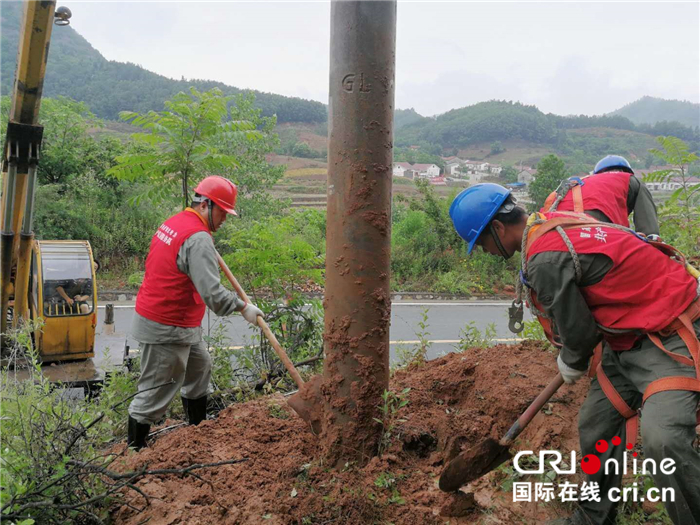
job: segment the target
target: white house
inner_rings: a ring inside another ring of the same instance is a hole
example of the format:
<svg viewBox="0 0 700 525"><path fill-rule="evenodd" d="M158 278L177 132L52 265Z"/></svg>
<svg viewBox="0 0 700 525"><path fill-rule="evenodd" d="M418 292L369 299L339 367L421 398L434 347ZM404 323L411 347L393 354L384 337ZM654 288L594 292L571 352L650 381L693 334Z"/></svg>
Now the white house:
<svg viewBox="0 0 700 525"><path fill-rule="evenodd" d="M451 176L457 176L460 174L461 162L455 161L447 163L445 168L446 174L448 174Z"/></svg>
<svg viewBox="0 0 700 525"><path fill-rule="evenodd" d="M675 191L683 187L683 179L680 177L673 177L663 182L645 182L645 184L650 191ZM694 187L700 185L700 179L696 177L686 177L685 184L689 187Z"/></svg>
<svg viewBox="0 0 700 525"><path fill-rule="evenodd" d="M416 163L411 166L412 169L417 171L420 178L429 178L438 177L440 174L440 168L435 164L422 164Z"/></svg>
<svg viewBox="0 0 700 525"><path fill-rule="evenodd" d="M400 162L396 163L393 163L393 168L392 172L393 176L404 177L406 171L412 169L411 165L406 162Z"/></svg>
<svg viewBox="0 0 700 525"><path fill-rule="evenodd" d="M490 164L489 167L489 171L493 174L497 175L500 174L503 168L499 165L494 164Z"/></svg>
<svg viewBox="0 0 700 525"><path fill-rule="evenodd" d="M412 164L405 162L395 162L392 171L393 176L413 178L409 173L411 171L415 171L420 178L429 178L438 177L440 174L440 168L435 164Z"/></svg>
<svg viewBox="0 0 700 525"><path fill-rule="evenodd" d="M534 180L537 170L533 169L529 167L525 167L520 170L517 177L517 181L528 185Z"/></svg>

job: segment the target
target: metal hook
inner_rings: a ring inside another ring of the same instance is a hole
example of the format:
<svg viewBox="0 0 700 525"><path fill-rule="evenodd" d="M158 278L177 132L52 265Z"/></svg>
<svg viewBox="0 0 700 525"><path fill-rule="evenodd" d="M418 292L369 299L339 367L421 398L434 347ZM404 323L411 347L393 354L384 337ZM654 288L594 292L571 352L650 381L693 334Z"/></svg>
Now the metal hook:
<svg viewBox="0 0 700 525"><path fill-rule="evenodd" d="M517 300L514 300L509 308L508 314L509 318L509 330L513 333L518 334L522 332L524 328L523 317L524 313L523 308L523 303Z"/></svg>
<svg viewBox="0 0 700 525"><path fill-rule="evenodd" d="M54 16L55 17L54 24L60 26L66 26L70 24L70 18L72 17L72 13L68 7L61 6L56 9Z"/></svg>

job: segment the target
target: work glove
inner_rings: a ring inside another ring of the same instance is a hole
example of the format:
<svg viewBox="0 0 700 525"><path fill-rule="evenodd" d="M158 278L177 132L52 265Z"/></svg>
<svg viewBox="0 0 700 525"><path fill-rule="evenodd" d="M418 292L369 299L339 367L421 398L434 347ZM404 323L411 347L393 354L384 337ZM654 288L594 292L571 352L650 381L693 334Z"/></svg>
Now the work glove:
<svg viewBox="0 0 700 525"><path fill-rule="evenodd" d="M585 370L578 370L568 366L562 359L561 354L557 357L557 364L560 372L566 384L572 384L582 377L586 372Z"/></svg>
<svg viewBox="0 0 700 525"><path fill-rule="evenodd" d="M252 325L257 326L257 317L260 316L264 317L263 312L256 306L251 303L247 303L243 309L240 312L244 319Z"/></svg>

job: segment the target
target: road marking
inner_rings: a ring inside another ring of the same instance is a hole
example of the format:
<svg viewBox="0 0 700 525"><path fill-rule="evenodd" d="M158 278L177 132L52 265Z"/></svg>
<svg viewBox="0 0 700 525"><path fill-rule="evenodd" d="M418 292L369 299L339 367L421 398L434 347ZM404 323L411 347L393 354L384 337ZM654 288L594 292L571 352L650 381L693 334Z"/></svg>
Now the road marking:
<svg viewBox="0 0 700 525"><path fill-rule="evenodd" d="M413 302L409 303L405 302L393 302L391 307L414 306L461 306L492 307L507 306L511 304L510 300L502 302L428 302L423 303L417 302ZM113 308L118 309L131 309L135 308L135 305L113 305ZM97 308L102 309L106 308L106 305L98 305Z"/></svg>
<svg viewBox="0 0 700 525"><path fill-rule="evenodd" d="M511 304L511 301L506 301L502 302L435 302L417 303L397 302L393 302L392 306L396 307L397 306L479 306L477 307L486 306L507 306Z"/></svg>
<svg viewBox="0 0 700 525"><path fill-rule="evenodd" d="M390 345L409 344L419 344L423 343L419 340L400 340L398 341L390 341ZM496 342L520 342L525 339L519 338L494 338L489 341ZM451 344L460 343L462 340L429 340L428 343L439 344Z"/></svg>

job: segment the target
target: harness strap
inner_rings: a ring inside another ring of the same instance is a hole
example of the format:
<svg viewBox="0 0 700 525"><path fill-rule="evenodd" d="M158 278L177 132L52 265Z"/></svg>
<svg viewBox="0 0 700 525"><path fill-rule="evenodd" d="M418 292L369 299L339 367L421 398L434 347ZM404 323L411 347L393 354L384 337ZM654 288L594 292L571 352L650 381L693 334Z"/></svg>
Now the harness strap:
<svg viewBox="0 0 700 525"><path fill-rule="evenodd" d="M543 208L546 211L556 211L556 209L552 209L552 205L553 205L557 197L557 193L558 192L554 191L549 194L549 195L545 201Z"/></svg>
<svg viewBox="0 0 700 525"><path fill-rule="evenodd" d="M642 406L651 396L661 392L684 390L700 393L700 342L694 329L693 322L700 318L700 299L696 299L679 317L658 333L652 333L646 334L656 346L674 360L685 365L694 367L696 374L695 378L683 376L670 376L652 381L647 387L643 395ZM594 353L591 370L596 362L596 376L603 391L614 407L626 420L627 441L634 444L636 440L638 427L638 413L630 408L614 387L605 374L599 356L603 352L600 344ZM668 336L676 332L690 351L691 358L677 354L666 349L660 339L659 334L664 337ZM700 425L700 406L695 418Z"/></svg>
<svg viewBox="0 0 700 525"><path fill-rule="evenodd" d="M589 369L587 376L591 378L596 377L598 366L602 362L603 345L602 341L595 347L594 352Z"/></svg>
<svg viewBox="0 0 700 525"><path fill-rule="evenodd" d="M523 257L526 257L532 244L543 235L554 229L560 227L564 229L575 227L597 227L601 226L610 227L610 224L600 222L591 217L581 214L573 212L556 212L566 216L552 218L541 224L534 226L528 233L526 251Z"/></svg>
<svg viewBox="0 0 700 525"><path fill-rule="evenodd" d="M581 185L576 182L571 188L573 198L573 202L574 212L579 213L584 213L584 206Z"/></svg>
<svg viewBox="0 0 700 525"><path fill-rule="evenodd" d="M604 393L613 406L622 417L626 419L626 436L627 442L634 444L637 436L639 423L639 416L638 412L630 407L615 388L609 379L605 374L603 370L602 363L599 362L596 368L596 376L601 387Z"/></svg>

